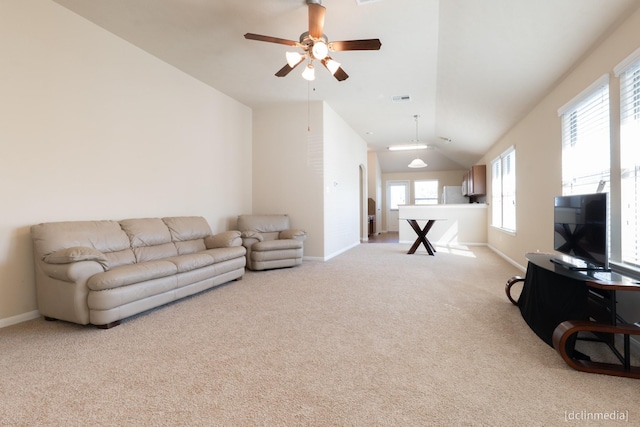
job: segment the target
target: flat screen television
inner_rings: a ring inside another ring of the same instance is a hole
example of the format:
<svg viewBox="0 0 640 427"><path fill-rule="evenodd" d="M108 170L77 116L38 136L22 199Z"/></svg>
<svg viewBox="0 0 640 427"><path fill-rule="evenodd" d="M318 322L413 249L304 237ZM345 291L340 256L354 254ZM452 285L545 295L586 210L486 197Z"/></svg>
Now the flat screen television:
<svg viewBox="0 0 640 427"><path fill-rule="evenodd" d="M555 197L554 206L554 250L569 257L569 262L564 256L562 260L556 260L560 264L572 270L609 270L608 255L608 228L607 224L608 212L608 193L588 194Z"/></svg>

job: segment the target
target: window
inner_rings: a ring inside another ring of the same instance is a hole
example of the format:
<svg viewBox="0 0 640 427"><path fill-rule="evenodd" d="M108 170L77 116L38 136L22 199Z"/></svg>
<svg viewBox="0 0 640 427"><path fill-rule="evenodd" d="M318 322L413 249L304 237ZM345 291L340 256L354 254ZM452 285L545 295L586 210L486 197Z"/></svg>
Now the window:
<svg viewBox="0 0 640 427"><path fill-rule="evenodd" d="M621 71L616 70L616 75L620 75L621 109L620 149L621 161L621 261L636 268L640 267L640 167L640 53L631 65L624 64Z"/></svg>
<svg viewBox="0 0 640 427"><path fill-rule="evenodd" d="M414 203L417 205L434 204L438 204L438 180L423 180L419 181L414 181Z"/></svg>
<svg viewBox="0 0 640 427"><path fill-rule="evenodd" d="M516 180L515 147L511 147L497 158L492 161L492 225L499 228L514 232L516 231Z"/></svg>
<svg viewBox="0 0 640 427"><path fill-rule="evenodd" d="M562 195L594 193L598 190L608 192L610 179L609 90L609 78L606 74L558 111L562 119Z"/></svg>

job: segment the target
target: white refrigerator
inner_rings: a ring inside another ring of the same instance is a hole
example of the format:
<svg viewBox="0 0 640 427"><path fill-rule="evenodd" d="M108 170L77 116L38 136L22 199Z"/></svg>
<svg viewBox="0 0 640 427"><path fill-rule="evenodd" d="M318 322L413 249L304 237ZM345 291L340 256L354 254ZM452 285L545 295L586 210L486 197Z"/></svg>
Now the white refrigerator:
<svg viewBox="0 0 640 427"><path fill-rule="evenodd" d="M468 204L470 199L466 196L463 196L462 190L462 186L443 186L442 198L441 203L444 204Z"/></svg>

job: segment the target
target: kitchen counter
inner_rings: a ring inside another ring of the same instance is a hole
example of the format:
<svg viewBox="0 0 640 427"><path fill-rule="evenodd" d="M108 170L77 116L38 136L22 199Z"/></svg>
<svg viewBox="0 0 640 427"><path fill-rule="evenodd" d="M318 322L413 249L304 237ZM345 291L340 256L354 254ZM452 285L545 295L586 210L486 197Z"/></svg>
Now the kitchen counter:
<svg viewBox="0 0 640 427"><path fill-rule="evenodd" d="M416 219L422 228L429 219L438 219L429 232L429 240L435 245L445 246L450 245L487 245L487 204L471 204L410 205L399 205L399 243L413 243L417 235L406 220L410 219Z"/></svg>

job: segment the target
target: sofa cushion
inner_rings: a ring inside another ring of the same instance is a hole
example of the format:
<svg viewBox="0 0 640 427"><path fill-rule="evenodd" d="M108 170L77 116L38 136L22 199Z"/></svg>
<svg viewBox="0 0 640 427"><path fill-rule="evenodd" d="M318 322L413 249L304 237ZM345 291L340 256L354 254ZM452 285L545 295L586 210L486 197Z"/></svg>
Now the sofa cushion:
<svg viewBox="0 0 640 427"><path fill-rule="evenodd" d="M132 284L176 274L178 270L177 266L173 262L164 261L151 261L137 264L121 266L110 270L103 273L99 273L89 278L86 285L92 290L100 290L111 289Z"/></svg>
<svg viewBox="0 0 640 427"><path fill-rule="evenodd" d="M138 263L156 260L160 260L178 255L175 245L172 243L167 243L159 245L144 247L138 247L133 249L136 259Z"/></svg>
<svg viewBox="0 0 640 427"><path fill-rule="evenodd" d="M190 217L167 217L162 219L171 233L172 241L176 242L193 240L202 239L213 234L205 218L197 216L192 216Z"/></svg>
<svg viewBox="0 0 640 427"><path fill-rule="evenodd" d="M171 235L165 223L159 218L143 218L139 219L128 219L120 221L120 225L129 238L135 255L136 261L139 263L161 259L174 256L178 254L176 249L171 240Z"/></svg>
<svg viewBox="0 0 640 427"><path fill-rule="evenodd" d="M232 259L240 257L244 257L246 250L243 246L233 246L235 247L221 248L209 249L204 252L212 257L216 263L218 263Z"/></svg>
<svg viewBox="0 0 640 427"><path fill-rule="evenodd" d="M126 219L119 222L122 229L129 237L131 246L133 248L159 245L172 242L171 235L165 223L159 218L142 218L138 219Z"/></svg>
<svg viewBox="0 0 640 427"><path fill-rule="evenodd" d="M104 220L102 221L73 221L38 224L31 227L31 233L35 251L41 258L59 250L74 247L91 247L105 254L123 250L130 249L130 240L117 221Z"/></svg>
<svg viewBox="0 0 640 427"><path fill-rule="evenodd" d="M209 265L214 264L215 261L213 257L205 253L195 253L182 255L164 259L167 261L171 262L175 264L179 273L185 272L204 267Z"/></svg>
<svg viewBox="0 0 640 427"><path fill-rule="evenodd" d="M131 248L120 251L116 251L107 253L104 254L108 261L110 268L118 267L122 265L135 264L136 260L135 256Z"/></svg>
<svg viewBox="0 0 640 427"><path fill-rule="evenodd" d="M189 254L193 253L200 252L206 249L206 246L203 239L196 239L198 240L193 240L178 242L174 242L174 246L176 249L178 254L181 255Z"/></svg>
<svg viewBox="0 0 640 427"><path fill-rule="evenodd" d="M211 229L205 218L198 216L190 216L186 217L167 217L162 219L170 231L172 239L179 255L188 254L202 251L206 249L204 239L212 234Z"/></svg>

